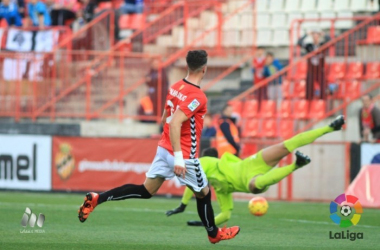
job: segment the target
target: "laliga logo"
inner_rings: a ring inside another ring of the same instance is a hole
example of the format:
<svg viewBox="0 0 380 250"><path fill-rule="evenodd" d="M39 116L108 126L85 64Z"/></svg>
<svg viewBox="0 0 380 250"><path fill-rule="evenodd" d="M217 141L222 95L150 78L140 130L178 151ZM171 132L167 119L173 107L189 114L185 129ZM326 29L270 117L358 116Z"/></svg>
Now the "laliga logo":
<svg viewBox="0 0 380 250"><path fill-rule="evenodd" d="M357 225L360 220L363 210L361 205L357 197L350 195L341 194L337 197L330 204L330 219L336 224L343 228ZM354 242L357 239L363 239L364 236L363 233L358 233L352 232L350 233L348 229L346 233L342 232L338 232L333 235L332 231L330 231L330 239L349 239Z"/></svg>

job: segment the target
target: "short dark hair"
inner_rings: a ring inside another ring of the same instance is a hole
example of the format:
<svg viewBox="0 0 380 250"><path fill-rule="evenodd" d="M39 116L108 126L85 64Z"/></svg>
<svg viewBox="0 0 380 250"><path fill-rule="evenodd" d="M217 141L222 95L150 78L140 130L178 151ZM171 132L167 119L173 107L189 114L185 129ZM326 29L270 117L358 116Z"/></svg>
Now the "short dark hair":
<svg viewBox="0 0 380 250"><path fill-rule="evenodd" d="M260 46L256 48L258 49L256 50L265 50L265 47Z"/></svg>
<svg viewBox="0 0 380 250"><path fill-rule="evenodd" d="M207 148L202 151L202 157L213 157L218 158L218 152L216 148L210 147L212 148Z"/></svg>
<svg viewBox="0 0 380 250"><path fill-rule="evenodd" d="M273 56L275 55L271 52L267 52L267 56L275 57Z"/></svg>
<svg viewBox="0 0 380 250"><path fill-rule="evenodd" d="M195 71L199 70L199 69L207 64L207 59L208 55L206 51L204 50L195 50L191 51L188 51L186 58L186 60L189 70L194 72Z"/></svg>
<svg viewBox="0 0 380 250"><path fill-rule="evenodd" d="M362 97L368 96L371 101L372 99L372 95L370 94L364 94Z"/></svg>

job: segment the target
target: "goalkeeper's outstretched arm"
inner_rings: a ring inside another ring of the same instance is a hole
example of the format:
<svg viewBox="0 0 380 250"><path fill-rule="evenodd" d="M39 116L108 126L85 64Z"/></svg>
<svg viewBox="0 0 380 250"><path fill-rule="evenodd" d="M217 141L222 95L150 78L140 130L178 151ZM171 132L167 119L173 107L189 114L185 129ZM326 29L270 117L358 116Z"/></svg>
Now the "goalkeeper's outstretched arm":
<svg viewBox="0 0 380 250"><path fill-rule="evenodd" d="M186 188L183 195L180 206L174 209L167 211L166 214L167 216L171 216L171 215L184 212L184 209L185 211L187 205L191 199L193 195L193 191L190 188L186 187Z"/></svg>

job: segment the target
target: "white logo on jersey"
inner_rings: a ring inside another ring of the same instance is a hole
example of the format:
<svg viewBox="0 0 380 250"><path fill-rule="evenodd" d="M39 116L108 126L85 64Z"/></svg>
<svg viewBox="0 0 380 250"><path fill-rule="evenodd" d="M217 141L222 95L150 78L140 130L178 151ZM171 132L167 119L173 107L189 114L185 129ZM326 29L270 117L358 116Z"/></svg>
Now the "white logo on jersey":
<svg viewBox="0 0 380 250"><path fill-rule="evenodd" d="M175 90L171 88L170 87L170 92L169 90L170 95L171 95L178 98L179 100L184 101L186 100L187 96L184 95L177 90Z"/></svg>
<svg viewBox="0 0 380 250"><path fill-rule="evenodd" d="M197 99L194 99L188 106L188 108L192 111L194 111L200 104Z"/></svg>

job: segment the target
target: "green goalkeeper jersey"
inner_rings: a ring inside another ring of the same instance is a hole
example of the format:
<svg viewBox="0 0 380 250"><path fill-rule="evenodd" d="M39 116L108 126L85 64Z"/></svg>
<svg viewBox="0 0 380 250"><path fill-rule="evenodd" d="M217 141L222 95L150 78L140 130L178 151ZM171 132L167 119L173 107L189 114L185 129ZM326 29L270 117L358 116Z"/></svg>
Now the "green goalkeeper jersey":
<svg viewBox="0 0 380 250"><path fill-rule="evenodd" d="M219 159L212 157L201 157L199 160L210 184L214 189L216 194L218 203L222 212L215 218L217 225L229 219L225 218L230 216L230 212L233 208L233 203L232 192L239 192L250 193L249 184L252 178L260 174L263 174L269 171L272 167L267 165L262 158L261 151L256 154L249 157L243 160L229 153L226 153ZM190 189L186 188L185 192L181 202L187 205L193 194Z"/></svg>

